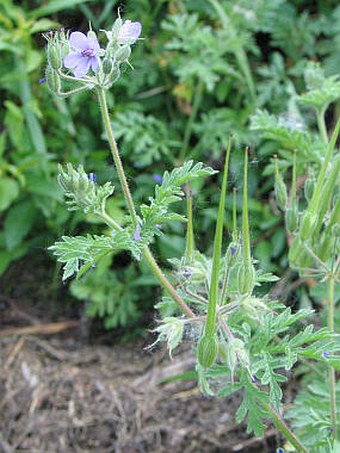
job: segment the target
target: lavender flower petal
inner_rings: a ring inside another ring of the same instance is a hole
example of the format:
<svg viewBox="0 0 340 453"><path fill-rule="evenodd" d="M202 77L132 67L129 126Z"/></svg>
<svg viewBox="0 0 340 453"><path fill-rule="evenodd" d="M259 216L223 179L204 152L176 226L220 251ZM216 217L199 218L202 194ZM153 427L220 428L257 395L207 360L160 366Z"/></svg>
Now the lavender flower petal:
<svg viewBox="0 0 340 453"><path fill-rule="evenodd" d="M138 22L133 22L130 20L126 20L120 29L118 35L118 40L119 44L132 44L136 42L140 35L142 30L142 25Z"/></svg>
<svg viewBox="0 0 340 453"><path fill-rule="evenodd" d="M66 56L64 60L64 66L69 69L73 69L77 67L80 63L81 65L83 61L84 60L81 54L74 52L72 52Z"/></svg>
<svg viewBox="0 0 340 453"><path fill-rule="evenodd" d="M64 66L72 71L77 78L83 78L88 72L90 67L94 73L98 71L99 67L99 58L96 54L99 52L100 48L96 35L92 32L87 36L80 32L74 32L70 35L69 42L70 46L73 51L68 54L64 59Z"/></svg>
<svg viewBox="0 0 340 453"><path fill-rule="evenodd" d="M73 70L73 72L76 78L83 78L88 72L90 68L91 64L91 60L89 59L82 59L77 66Z"/></svg>
<svg viewBox="0 0 340 453"><path fill-rule="evenodd" d="M141 233L141 228L139 224L138 224L135 231L134 236L134 240L138 242L141 241L141 236L140 231Z"/></svg>
<svg viewBox="0 0 340 453"><path fill-rule="evenodd" d="M93 49L94 53L98 53L99 49L100 51L100 46L98 42L97 36L92 34L91 35L87 37L87 39L89 47Z"/></svg>
<svg viewBox="0 0 340 453"><path fill-rule="evenodd" d="M153 176L153 180L154 179L156 183L161 184L162 184L162 180L163 180L162 176L158 174L154 174Z"/></svg>
<svg viewBox="0 0 340 453"><path fill-rule="evenodd" d="M90 59L91 63L91 68L94 73L96 73L98 71L99 67L99 60L97 56L95 56Z"/></svg>
<svg viewBox="0 0 340 453"><path fill-rule="evenodd" d="M77 31L72 33L71 34L69 38L69 43L72 49L80 53L85 50L89 47L89 44L88 39L84 33Z"/></svg>

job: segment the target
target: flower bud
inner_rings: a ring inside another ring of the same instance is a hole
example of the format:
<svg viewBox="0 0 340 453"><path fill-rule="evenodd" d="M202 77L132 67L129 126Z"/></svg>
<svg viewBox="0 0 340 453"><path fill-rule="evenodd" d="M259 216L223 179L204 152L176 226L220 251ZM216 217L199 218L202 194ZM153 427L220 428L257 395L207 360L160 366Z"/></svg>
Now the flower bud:
<svg viewBox="0 0 340 453"><path fill-rule="evenodd" d="M55 70L50 66L48 66L46 70L46 81L49 88L54 94L59 94L59 93L61 89L61 85L60 78L56 70Z"/></svg>
<svg viewBox="0 0 340 453"><path fill-rule="evenodd" d="M300 227L299 234L302 241L306 241L313 233L316 218L315 217L310 211L306 211L302 217Z"/></svg>
<svg viewBox="0 0 340 453"><path fill-rule="evenodd" d="M255 270L253 265L249 263L242 263L238 271L237 279L238 289L239 294L244 295L250 294L252 291L254 287L255 283Z"/></svg>
<svg viewBox="0 0 340 453"><path fill-rule="evenodd" d="M104 58L103 62L102 63L102 69L104 74L109 75L111 72L113 68L113 62L112 58Z"/></svg>
<svg viewBox="0 0 340 453"><path fill-rule="evenodd" d="M122 63L128 61L129 58L131 54L131 48L129 45L125 44L118 49L115 55L116 59L118 63Z"/></svg>
<svg viewBox="0 0 340 453"><path fill-rule="evenodd" d="M215 336L208 336L204 335L206 336L201 337L198 344L198 361L200 365L204 368L208 368L212 366L216 360L218 349L218 344Z"/></svg>
<svg viewBox="0 0 340 453"><path fill-rule="evenodd" d="M92 30L89 30L87 33L87 37L90 38L97 38L97 37L96 33Z"/></svg>
<svg viewBox="0 0 340 453"><path fill-rule="evenodd" d="M240 248L241 250L240 244L236 243L237 242L233 242L229 244L226 254L226 265L229 269L230 268L235 264L240 253Z"/></svg>
<svg viewBox="0 0 340 453"><path fill-rule="evenodd" d="M279 177L276 177L274 189L275 191L275 195L278 206L283 210L285 210L287 202L287 189L285 184L280 174Z"/></svg>
<svg viewBox="0 0 340 453"><path fill-rule="evenodd" d="M51 67L56 70L59 70L62 66L61 50L58 41L57 43L57 40L55 44L49 44L47 47L47 56L48 62Z"/></svg>
<svg viewBox="0 0 340 453"><path fill-rule="evenodd" d="M293 206L291 205L287 208L285 218L287 229L289 233L294 234L298 226L298 211L295 203Z"/></svg>
<svg viewBox="0 0 340 453"><path fill-rule="evenodd" d="M277 156L275 156L275 181L274 188L276 200L278 205L282 210L286 209L288 195L287 197L287 189L282 177L279 171L278 167Z"/></svg>
<svg viewBox="0 0 340 453"><path fill-rule="evenodd" d="M121 73L119 68L118 65L114 65L110 75L109 78L110 83L112 84L116 82L119 78Z"/></svg>
<svg viewBox="0 0 340 453"><path fill-rule="evenodd" d="M120 17L116 19L112 27L111 31L112 35L111 35L113 40L116 40L118 37L119 31L121 28L123 24L123 21Z"/></svg>
<svg viewBox="0 0 340 453"><path fill-rule="evenodd" d="M326 262L330 257L332 253L334 244L334 236L333 236L326 231L321 235L321 237L319 242L319 246L317 248L317 256L322 260L320 261Z"/></svg>
<svg viewBox="0 0 340 453"><path fill-rule="evenodd" d="M307 201L310 202L311 200L315 189L316 183L315 179L309 178L305 181L304 190L304 194Z"/></svg>
<svg viewBox="0 0 340 453"><path fill-rule="evenodd" d="M299 261L299 258L302 252L302 244L300 243L300 239L297 235L297 237L295 237L290 246L288 256L289 260L291 264L297 265Z"/></svg>

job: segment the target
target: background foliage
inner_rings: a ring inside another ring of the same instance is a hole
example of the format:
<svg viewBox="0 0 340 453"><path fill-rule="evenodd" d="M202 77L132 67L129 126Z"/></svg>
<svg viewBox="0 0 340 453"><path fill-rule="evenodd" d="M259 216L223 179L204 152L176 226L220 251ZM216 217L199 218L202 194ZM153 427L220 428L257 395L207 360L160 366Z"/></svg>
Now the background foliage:
<svg viewBox="0 0 340 453"><path fill-rule="evenodd" d="M125 2L123 16L142 22L144 39L135 48L132 60L134 72L129 69L112 91L109 98L113 125L127 168L131 187L137 200L146 200L156 184L154 177L190 158L203 161L217 169L221 169L221 157L230 134L235 136L237 150L249 144L252 158L250 170L249 192L252 199L249 205L254 256L261 261L262 267L282 275L287 267L287 247L283 221L273 199L273 167L270 156L279 153L282 168L289 172L292 162L292 150L298 143L298 173L303 176L305 163L311 159L318 166L317 126L310 106L298 104L298 97L307 89L305 71L308 61L322 61L326 76L335 75L340 57L340 8L335 1L274 0L203 1L132 0ZM53 98L45 85L38 82L44 75L44 45L43 32L63 26L67 29L86 31L90 20L94 29L111 27L121 2L110 0L93 2L84 0L22 1L19 5L11 0L3 0L0 6L0 41L1 63L0 75L1 121L0 150L0 274L4 275L15 260L40 254L49 259L46 248L62 235L80 234L90 223L94 235L98 230L93 216L65 210L55 179L58 161L83 164L87 171L96 172L99 182L109 181L118 186L103 136L97 104L88 94L81 93L66 101ZM89 316L101 316L108 328L133 322L153 300L154 282L147 272L140 271L128 256L119 254L105 259L94 273L70 284L71 294L85 302ZM217 211L219 176L193 183L195 228L200 249L204 252L209 247ZM183 248L183 224L164 224L165 234L156 244L158 257L162 260L179 255ZM238 187L242 168L241 153L234 152L231 164L231 183ZM300 302L307 306L322 297L303 288L299 292ZM117 194L108 202L111 213L122 216L123 199ZM332 128L340 104L333 104L327 112L328 126ZM312 157L306 152L312 139L315 152ZM230 215L224 221L230 226Z"/></svg>

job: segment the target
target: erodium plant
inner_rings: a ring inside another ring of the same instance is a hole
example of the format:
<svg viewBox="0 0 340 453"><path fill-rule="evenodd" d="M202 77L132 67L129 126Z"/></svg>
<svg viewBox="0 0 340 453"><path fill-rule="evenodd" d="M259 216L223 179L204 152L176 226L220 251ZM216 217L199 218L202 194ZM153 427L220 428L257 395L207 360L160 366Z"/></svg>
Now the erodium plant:
<svg viewBox="0 0 340 453"><path fill-rule="evenodd" d="M69 164L60 168L58 181L70 210L78 210L95 215L104 223L106 234L95 236L90 235L71 237L65 236L50 248L63 265L63 280L75 276L79 278L97 264L102 257L120 250L129 251L138 262L144 259L164 290L164 296L156 306L160 313L160 321L155 331L158 335L156 342L166 341L170 354L181 342L184 337L191 338L197 358L196 371L200 388L206 394L217 394L223 398L237 391L243 398L236 415L237 422L247 419L248 431L260 436L265 428L265 420L271 420L286 438L292 448L300 452L309 452L284 421L283 393L280 385L287 381L291 369L300 359L326 362L339 367L339 360L333 355L339 349L331 326L317 331L305 322L312 310L301 310L295 313L279 302L257 292L257 288L263 283L278 280L271 273L263 273L251 254L247 202L248 149L244 150L244 173L242 226L238 227L236 213L235 190L233 202L233 232L224 232L224 221L227 192L228 168L232 145L231 137L226 154L212 258L206 256L195 247L192 211L193 196L189 183L197 178L210 177L217 172L201 163L189 161L170 172L166 171L155 188L154 196L140 206L136 206L132 198L111 125L105 94L120 76L122 65L128 65L132 46L140 38L141 26L138 22L123 21L119 16L111 30L102 32L106 47L102 48L95 32L91 30L86 35L76 31L69 35L62 32L48 34L46 80L54 95L65 97L88 89L97 95L105 131L126 203L126 219L123 225L109 215L106 209L106 200L115 193L110 181L103 185L97 184L95 175L89 174L80 166L76 168ZM149 248L155 237L164 233L160 226L173 221L187 222L186 246L182 258L170 260L174 271L170 280L158 265ZM324 420L329 431L319 433L327 452L332 450L336 435L335 422L333 415ZM172 211L170 205L183 199L183 186L187 189L187 218ZM316 227L319 196L309 220ZM326 182L324 174L321 186ZM230 236L229 244L224 240Z"/></svg>

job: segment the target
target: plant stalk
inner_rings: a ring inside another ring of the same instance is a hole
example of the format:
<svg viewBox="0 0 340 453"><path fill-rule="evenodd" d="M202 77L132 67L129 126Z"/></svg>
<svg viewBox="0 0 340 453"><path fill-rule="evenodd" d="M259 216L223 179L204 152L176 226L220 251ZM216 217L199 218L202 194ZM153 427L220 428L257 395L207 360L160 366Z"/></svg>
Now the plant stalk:
<svg viewBox="0 0 340 453"><path fill-rule="evenodd" d="M114 137L110 121L106 98L104 89L100 88L98 90L98 94L102 115L103 120L109 143L112 155L116 168L124 195L129 211L133 225L136 227L138 223L138 220L134 204L125 174L115 138Z"/></svg>
<svg viewBox="0 0 340 453"><path fill-rule="evenodd" d="M328 138L324 114L325 116L325 111L323 108L322 110L317 112L317 122L320 134L323 141L327 144L328 142Z"/></svg>
<svg viewBox="0 0 340 453"><path fill-rule="evenodd" d="M303 445L299 439L296 436L290 429L280 415L272 408L270 404L265 403L261 403L263 408L268 411L271 417L274 424L278 429L289 441L295 448L298 452L309 453L307 449Z"/></svg>
<svg viewBox="0 0 340 453"><path fill-rule="evenodd" d="M221 254L223 234L223 225L225 206L228 172L231 144L231 139L230 137L225 159L225 160L223 177L218 215L216 226L214 245L211 279L209 293L209 298L206 324L204 329L205 335L212 337L214 335L216 327L216 316L218 296L219 275L220 267Z"/></svg>
<svg viewBox="0 0 340 453"><path fill-rule="evenodd" d="M329 369L330 394L331 408L331 424L332 422L333 435L336 440L337 436L337 424L336 401L336 387L335 369L330 366ZM328 281L328 327L331 332L335 331L334 330L334 278L330 277Z"/></svg>
<svg viewBox="0 0 340 453"><path fill-rule="evenodd" d="M111 152L118 174L125 198L129 211L133 225L136 227L138 223L138 219L136 211L129 187L125 175L123 166L120 157L117 145L111 126L107 104L104 90L100 88L98 91L98 96L105 128L109 142ZM188 317L193 318L195 315L178 293L159 267L148 247L145 247L143 251L143 255L153 273L162 286L165 288L174 300ZM117 228L111 222L110 225L115 229ZM104 215L106 221L108 220Z"/></svg>

